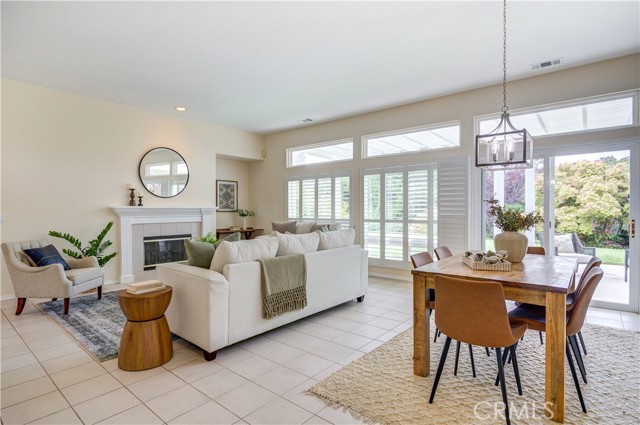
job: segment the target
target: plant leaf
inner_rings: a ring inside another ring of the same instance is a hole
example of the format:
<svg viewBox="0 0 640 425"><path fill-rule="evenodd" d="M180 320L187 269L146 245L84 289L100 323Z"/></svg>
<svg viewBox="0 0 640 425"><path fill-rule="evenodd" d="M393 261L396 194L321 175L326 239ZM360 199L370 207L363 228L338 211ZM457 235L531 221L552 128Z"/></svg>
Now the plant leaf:
<svg viewBox="0 0 640 425"><path fill-rule="evenodd" d="M67 233L63 234L57 231L51 231L47 234L50 236L63 239L67 241L76 247L77 249L82 251L82 248L81 243L78 239L71 235Z"/></svg>

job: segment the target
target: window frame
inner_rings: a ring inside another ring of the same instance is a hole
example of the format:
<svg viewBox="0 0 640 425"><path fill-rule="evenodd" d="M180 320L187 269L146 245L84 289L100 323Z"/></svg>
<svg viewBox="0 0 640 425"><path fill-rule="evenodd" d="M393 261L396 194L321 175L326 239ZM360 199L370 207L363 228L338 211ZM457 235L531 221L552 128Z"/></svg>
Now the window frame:
<svg viewBox="0 0 640 425"><path fill-rule="evenodd" d="M354 157L354 137L349 137L347 138L341 139L305 145L286 148L286 168L290 168L307 167L317 165L323 165L344 162L353 161ZM351 158L347 159L331 160L310 164L303 164L293 165L293 153L301 151L310 150L316 148L345 144L347 143L351 143Z"/></svg>
<svg viewBox="0 0 640 425"><path fill-rule="evenodd" d="M460 149L462 146L462 120L459 119L451 121L400 129L377 133L368 134L361 136L361 155L362 159L383 158L388 157L408 155L437 151L455 149ZM414 133L424 131L435 130L453 126L458 126L458 145L456 146L445 147L416 150L405 152L399 152L381 155L368 155L368 145L370 139Z"/></svg>
<svg viewBox="0 0 640 425"><path fill-rule="evenodd" d="M339 170L341 171L315 173L287 176L285 179L285 212L287 221L291 221L295 220L299 222L307 221L315 221L319 223L337 223L346 224L349 229L353 226L353 174L351 170ZM346 177L349 179L349 216L348 220L341 218L336 218L336 193L335 189L336 179ZM331 218L318 218L318 180L331 178ZM314 218L304 217L303 210L303 181L314 179ZM293 217L289 215L289 186L290 182L298 182L298 200L297 217Z"/></svg>
<svg viewBox="0 0 640 425"><path fill-rule="evenodd" d="M632 98L632 122L631 124L564 132L553 133L542 135L532 135L534 139L579 134L584 134L594 132L636 127L640 125L640 114L638 101L640 89L624 91L606 94L565 101L556 102L537 106L510 110L509 113L511 118L517 117L522 115L535 114L554 110L588 105L627 98ZM480 133L480 126L482 121L497 120L501 115L500 111L495 113L487 114L474 117L474 136Z"/></svg>

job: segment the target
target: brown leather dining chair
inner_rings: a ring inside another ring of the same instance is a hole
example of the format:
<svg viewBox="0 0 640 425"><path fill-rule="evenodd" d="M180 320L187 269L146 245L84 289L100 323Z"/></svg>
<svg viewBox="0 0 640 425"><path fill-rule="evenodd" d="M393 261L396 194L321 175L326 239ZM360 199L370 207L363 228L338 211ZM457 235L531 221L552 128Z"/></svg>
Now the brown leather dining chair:
<svg viewBox="0 0 640 425"><path fill-rule="evenodd" d="M430 253L426 252L422 252L410 256L414 269L434 262L434 261ZM426 307L428 310L428 317L430 317L432 310L435 310L436 303L435 300L435 292L433 289L427 288ZM469 344L469 351L473 377L476 377L475 365L472 346ZM459 359L460 343L458 340L456 350L456 355L454 371L454 375L457 375ZM436 327L434 338L434 342L436 341L441 331Z"/></svg>
<svg viewBox="0 0 640 425"><path fill-rule="evenodd" d="M601 268L595 266L584 276L584 283L575 295L576 301L572 310L567 315L566 333L567 337L565 351L582 409L583 413L587 413L585 404L577 376L571 353L573 351L583 379L586 384L586 370L579 356L579 352L576 339L576 335L580 332L584 324L588 308L595 291L604 274ZM533 330L544 332L546 327L545 308L540 306L522 305L509 312L509 316L513 322L526 325Z"/></svg>
<svg viewBox="0 0 640 425"><path fill-rule="evenodd" d="M468 344L495 348L503 401L505 408L506 423L510 425L509 410L504 373L504 363L502 349L506 349L511 355L519 395L522 392L516 354L516 347L519 340L528 328L524 323L511 324L508 316L503 289L501 283L488 281L475 281L437 275L435 279L435 288L438 298L438 308L435 320L438 327L446 337L430 397L429 404L433 401L446 360L452 338Z"/></svg>
<svg viewBox="0 0 640 425"><path fill-rule="evenodd" d="M546 255L546 253L544 247L534 246L528 246L527 249L527 254L542 255Z"/></svg>
<svg viewBox="0 0 640 425"><path fill-rule="evenodd" d="M438 260L442 260L442 259L450 257L453 255L450 249L446 246L442 246L434 249L434 252Z"/></svg>

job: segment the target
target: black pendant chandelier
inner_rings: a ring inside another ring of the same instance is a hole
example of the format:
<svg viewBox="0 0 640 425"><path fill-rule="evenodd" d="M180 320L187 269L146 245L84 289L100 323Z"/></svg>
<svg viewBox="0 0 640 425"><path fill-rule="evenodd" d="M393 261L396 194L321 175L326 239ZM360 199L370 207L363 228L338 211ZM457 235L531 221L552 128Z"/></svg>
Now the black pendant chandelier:
<svg viewBox="0 0 640 425"><path fill-rule="evenodd" d="M517 130L512 124L509 118L506 89L506 0L504 0L503 11L503 104L501 118L499 124L489 133L476 135L475 145L476 149L476 167L488 170L500 170L522 168L531 168L533 164L532 160L533 152L533 139L526 129Z"/></svg>

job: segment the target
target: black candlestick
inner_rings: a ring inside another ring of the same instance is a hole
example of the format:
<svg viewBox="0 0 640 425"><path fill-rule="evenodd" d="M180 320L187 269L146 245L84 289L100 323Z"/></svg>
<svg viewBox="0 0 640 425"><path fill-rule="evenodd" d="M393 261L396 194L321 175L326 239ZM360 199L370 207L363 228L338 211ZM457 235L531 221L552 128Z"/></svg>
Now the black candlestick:
<svg viewBox="0 0 640 425"><path fill-rule="evenodd" d="M139 202L138 201L138 206L143 206L142 201L143 196L138 196Z"/></svg>

